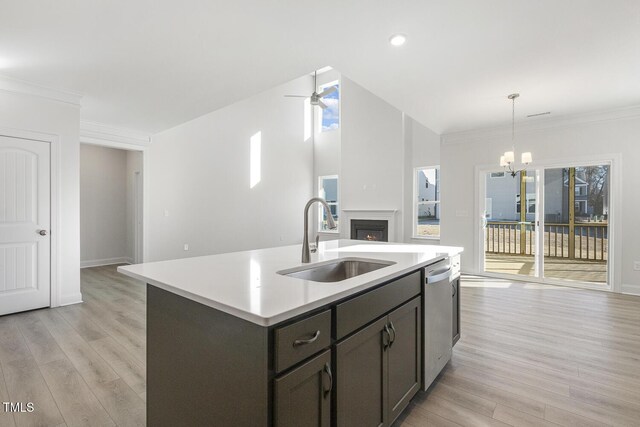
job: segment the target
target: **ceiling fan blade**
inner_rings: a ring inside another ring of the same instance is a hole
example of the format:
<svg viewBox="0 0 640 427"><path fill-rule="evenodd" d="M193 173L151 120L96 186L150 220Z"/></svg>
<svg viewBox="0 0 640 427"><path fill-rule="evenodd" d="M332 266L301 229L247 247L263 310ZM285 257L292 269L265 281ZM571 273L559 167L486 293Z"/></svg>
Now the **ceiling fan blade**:
<svg viewBox="0 0 640 427"><path fill-rule="evenodd" d="M321 107L323 110L329 107L320 100L318 100L317 103L317 105Z"/></svg>
<svg viewBox="0 0 640 427"><path fill-rule="evenodd" d="M337 89L337 87L335 86L331 86L319 94L317 95L321 98L326 96L336 91Z"/></svg>
<svg viewBox="0 0 640 427"><path fill-rule="evenodd" d="M284 95L284 97L293 97L304 98L308 98L308 96L304 95Z"/></svg>

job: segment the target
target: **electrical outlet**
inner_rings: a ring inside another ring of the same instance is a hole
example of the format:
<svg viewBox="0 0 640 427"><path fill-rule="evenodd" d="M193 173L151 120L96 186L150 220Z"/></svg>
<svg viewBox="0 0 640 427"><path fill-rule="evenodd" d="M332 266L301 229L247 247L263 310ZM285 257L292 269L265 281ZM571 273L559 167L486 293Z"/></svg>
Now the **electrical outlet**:
<svg viewBox="0 0 640 427"><path fill-rule="evenodd" d="M633 267L634 265L634 270L636 271L640 271L640 261L635 261Z"/></svg>
<svg viewBox="0 0 640 427"><path fill-rule="evenodd" d="M164 217L169 217L169 212L168 210L164 210Z"/></svg>
<svg viewBox="0 0 640 427"><path fill-rule="evenodd" d="M185 242L184 247L184 251L188 251L189 249L189 244L186 244Z"/></svg>

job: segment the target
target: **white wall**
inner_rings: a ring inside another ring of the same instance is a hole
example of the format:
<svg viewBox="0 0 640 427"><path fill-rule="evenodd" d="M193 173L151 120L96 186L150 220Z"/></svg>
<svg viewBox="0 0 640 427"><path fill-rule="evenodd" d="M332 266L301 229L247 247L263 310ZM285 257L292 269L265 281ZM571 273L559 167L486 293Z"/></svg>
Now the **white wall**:
<svg viewBox="0 0 640 427"><path fill-rule="evenodd" d="M404 119L404 130L405 152L404 167L404 210L403 214L404 220L404 241L412 243L433 244L438 244L439 240L429 239L413 239L414 225L413 221L414 169L418 167L435 166L440 165L440 136L431 130L405 114Z"/></svg>
<svg viewBox="0 0 640 427"><path fill-rule="evenodd" d="M402 112L342 75L341 132L341 185L342 209L372 210L391 209L402 211L403 205L404 146ZM391 241L402 241L402 215L399 211L397 215L398 230L395 236L388 236ZM342 235L347 238L351 231L342 226Z"/></svg>
<svg viewBox="0 0 640 427"><path fill-rule="evenodd" d="M130 260L127 245L127 151L93 145L81 144L80 149L80 211L81 265L83 267L126 262Z"/></svg>
<svg viewBox="0 0 640 427"><path fill-rule="evenodd" d="M304 141L304 99L284 98L284 94L304 94L312 92L312 78L306 76L225 108L218 110L154 136L152 145L145 153L145 188L148 207L145 217L147 224L145 230L148 246L145 261L150 261L251 249L298 243L302 241L303 207L313 192L313 149L311 140ZM262 134L261 181L250 189L250 138L258 132ZM183 251L183 244L189 244L189 251Z"/></svg>
<svg viewBox="0 0 640 427"><path fill-rule="evenodd" d="M640 228L636 226L640 203L637 186L640 181L640 170L637 166L640 156L640 111L636 109L617 113L587 116L549 121L546 125L542 122L536 126L518 126L516 149L522 151L532 151L535 162L573 161L581 155L596 157L619 153L623 162L620 166L621 182L618 217L622 233L614 238L622 249L615 254L614 271L619 272L615 288L640 293L640 271L633 271L633 260L640 260ZM442 244L464 246L463 261L464 271L476 273L480 271L475 241L474 219L479 213L475 211L476 178L474 168L478 165L497 165L499 157L510 145L510 135L507 129L496 131L481 131L447 135L443 136L442 153L442 200L443 208L442 231Z"/></svg>
<svg viewBox="0 0 640 427"><path fill-rule="evenodd" d="M53 268L58 288L57 295L52 296L52 304L69 304L81 301L80 280L79 188L79 105L58 101L39 96L0 91L0 128L44 133L57 139L59 148L58 159L53 159L59 170L59 181L56 189L59 197L58 214L59 228L53 231L57 233L58 247L53 249L58 252L57 261ZM11 130L0 129L11 135Z"/></svg>

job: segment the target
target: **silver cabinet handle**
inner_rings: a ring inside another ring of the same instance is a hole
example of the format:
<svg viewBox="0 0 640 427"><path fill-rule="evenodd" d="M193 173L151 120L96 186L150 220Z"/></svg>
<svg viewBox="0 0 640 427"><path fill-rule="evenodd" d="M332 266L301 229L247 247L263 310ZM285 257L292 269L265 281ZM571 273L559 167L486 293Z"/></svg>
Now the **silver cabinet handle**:
<svg viewBox="0 0 640 427"><path fill-rule="evenodd" d="M455 282L453 282L451 283L453 290L452 296L453 298L456 294L456 287Z"/></svg>
<svg viewBox="0 0 640 427"><path fill-rule="evenodd" d="M324 371L327 375L329 379L329 388L324 390L324 396L327 397L331 392L333 388L333 377L330 365L329 363L325 363L324 370Z"/></svg>
<svg viewBox="0 0 640 427"><path fill-rule="evenodd" d="M39 230L37 233L42 236L46 236L47 234L47 230Z"/></svg>
<svg viewBox="0 0 640 427"><path fill-rule="evenodd" d="M393 321L389 321L389 325L390 329L393 333L393 336L390 341L389 346L390 347L392 346L396 339L396 331L394 326L392 322Z"/></svg>
<svg viewBox="0 0 640 427"><path fill-rule="evenodd" d="M392 342L391 339L391 333L388 324L385 324L384 329L385 334L386 332L387 338L386 342L385 343L383 338L384 345L383 343L383 349L385 352L387 348L389 348Z"/></svg>
<svg viewBox="0 0 640 427"><path fill-rule="evenodd" d="M298 346L312 343L317 340L320 335L320 330L317 330L311 338L307 339L298 339L293 342L294 347Z"/></svg>

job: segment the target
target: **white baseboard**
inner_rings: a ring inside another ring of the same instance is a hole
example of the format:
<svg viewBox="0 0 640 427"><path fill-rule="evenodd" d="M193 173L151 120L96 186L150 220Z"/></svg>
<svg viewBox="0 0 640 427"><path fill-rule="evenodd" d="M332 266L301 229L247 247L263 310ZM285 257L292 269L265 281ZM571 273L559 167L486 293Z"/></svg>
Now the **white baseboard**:
<svg viewBox="0 0 640 427"><path fill-rule="evenodd" d="M640 297L640 284L622 284L621 289L622 293L627 294L635 295L639 295Z"/></svg>
<svg viewBox="0 0 640 427"><path fill-rule="evenodd" d="M116 258L113 258L94 260L81 261L80 266L82 268L94 267L101 266L117 264L133 264L133 259L126 257L120 257Z"/></svg>
<svg viewBox="0 0 640 427"><path fill-rule="evenodd" d="M73 294L61 296L59 306L63 306L75 304L83 302L82 298L82 294L78 292Z"/></svg>

